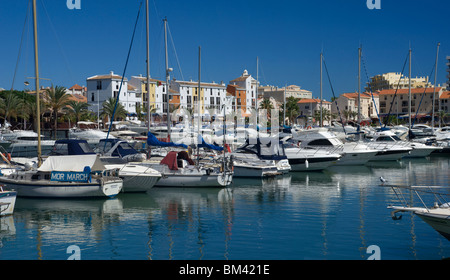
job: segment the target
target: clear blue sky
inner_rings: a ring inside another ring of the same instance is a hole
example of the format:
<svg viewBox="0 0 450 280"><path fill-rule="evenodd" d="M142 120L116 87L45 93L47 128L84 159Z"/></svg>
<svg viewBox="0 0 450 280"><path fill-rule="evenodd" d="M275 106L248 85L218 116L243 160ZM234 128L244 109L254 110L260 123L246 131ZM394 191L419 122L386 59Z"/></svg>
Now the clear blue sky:
<svg viewBox="0 0 450 280"><path fill-rule="evenodd" d="M260 59L259 76L261 83L282 86L286 84L295 84L312 91L315 97L319 97L320 53L323 50L336 95L357 90L358 48L362 44L364 59L369 76L393 71L400 72L411 44L413 52L413 76L429 76L435 61L437 43L441 42L438 76L438 83L446 83L445 57L450 54L450 27L448 19L450 0L381 0L381 10L368 10L365 0L323 0L319 1L287 0L270 1L262 0L207 0L150 0L151 34L151 77L164 79L164 64L163 17L167 18L184 79L198 80L198 46L202 46L202 82L228 82L237 77L246 69L256 77L256 56ZM98 74L105 74L111 71L122 75L134 25L141 0L81 0L81 10L68 10L65 0L37 0L38 6L40 61L40 76L52 80L41 82L45 86L52 84L69 87L75 84L86 85L86 78ZM10 89L12 82L28 4L28 0L0 0L0 87ZM25 35L14 87L21 90L25 88L23 81L28 80L33 88L35 82L25 78L34 76L32 27L29 20ZM144 2L126 77L145 73L145 25ZM174 77L182 79L173 48L170 43L170 67L174 68ZM329 100L332 95L328 81L324 75L324 97ZM362 75L363 86L367 81L364 69Z"/></svg>

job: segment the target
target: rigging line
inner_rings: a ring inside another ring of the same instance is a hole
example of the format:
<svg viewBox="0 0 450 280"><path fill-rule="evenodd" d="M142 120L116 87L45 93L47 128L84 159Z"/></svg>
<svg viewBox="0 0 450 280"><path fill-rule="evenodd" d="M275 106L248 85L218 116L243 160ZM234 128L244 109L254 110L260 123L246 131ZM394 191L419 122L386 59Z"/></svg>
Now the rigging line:
<svg viewBox="0 0 450 280"><path fill-rule="evenodd" d="M174 50L175 57L177 62L178 68L179 69L182 80L184 81L184 77L182 71L182 70L178 57L177 53L173 39L173 37L170 30L169 24L167 21L167 27L169 36L171 40L172 46Z"/></svg>
<svg viewBox="0 0 450 280"><path fill-rule="evenodd" d="M28 19L30 12L30 2L32 1L28 1L28 3L26 15L24 24L22 32L20 44L19 51L17 59L14 73L11 88L11 92L13 91L16 77L21 54L22 50L24 36L25 34L25 30L27 25Z"/></svg>
<svg viewBox="0 0 450 280"><path fill-rule="evenodd" d="M111 129L114 118L115 113L118 106L119 98L120 100L120 95L128 64L130 55L132 48L135 35L140 15L143 2L144 1L141 1L138 12L134 28L128 53L126 61L124 68L122 77L115 105L111 119L111 120L106 139L108 140ZM106 140L105 143L104 150L106 150L106 146L107 142Z"/></svg>
<svg viewBox="0 0 450 280"><path fill-rule="evenodd" d="M62 47L62 46L61 42L58 36L55 28L51 20L48 12L46 7L43 0L42 2L41 0L42 5L49 22L51 28L54 35L56 39L56 41L63 57L65 64L65 65L70 76L71 80L74 80L72 71L71 70L69 66L69 62L65 53Z"/></svg>
<svg viewBox="0 0 450 280"><path fill-rule="evenodd" d="M330 85L334 99L335 104L337 108L339 117L341 121L344 133L345 134L347 134L345 128L344 124L340 111L334 91L332 84L327 67L326 65L324 56L322 56L324 66Z"/></svg>
<svg viewBox="0 0 450 280"><path fill-rule="evenodd" d="M378 110L372 90L369 77L368 78L368 73L364 59L362 53L361 55L361 59L365 72L367 81L368 81L369 90L371 94L372 100L380 125L380 128L382 125L381 118L380 118Z"/></svg>
<svg viewBox="0 0 450 280"><path fill-rule="evenodd" d="M401 74L397 85L396 91L395 91L393 99L390 105L389 111L384 125L384 127L385 129L388 123L389 125L389 119L394 102L396 99L398 90L400 86L400 84L404 71L407 61L408 63L409 57L409 52L405 60Z"/></svg>

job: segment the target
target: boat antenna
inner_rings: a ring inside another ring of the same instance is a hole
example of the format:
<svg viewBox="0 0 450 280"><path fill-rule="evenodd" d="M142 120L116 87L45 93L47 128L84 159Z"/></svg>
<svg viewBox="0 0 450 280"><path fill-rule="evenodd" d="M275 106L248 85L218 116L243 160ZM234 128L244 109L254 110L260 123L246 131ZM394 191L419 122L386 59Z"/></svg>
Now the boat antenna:
<svg viewBox="0 0 450 280"><path fill-rule="evenodd" d="M120 95L127 68L130 55L132 48L138 22L140 15L142 5L142 1L141 1L138 12L134 28L130 45L125 65L122 76L118 94L116 98L116 102L115 105L108 130L107 136L106 139L108 139L111 129L114 119L114 118L120 97ZM104 150L106 150L106 146L107 142L106 140L105 143Z"/></svg>

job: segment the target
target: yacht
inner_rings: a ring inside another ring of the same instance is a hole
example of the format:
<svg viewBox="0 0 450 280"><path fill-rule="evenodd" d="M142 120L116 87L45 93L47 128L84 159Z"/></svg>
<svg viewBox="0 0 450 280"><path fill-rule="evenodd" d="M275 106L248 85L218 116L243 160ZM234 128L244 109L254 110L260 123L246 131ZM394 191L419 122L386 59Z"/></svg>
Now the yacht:
<svg viewBox="0 0 450 280"><path fill-rule="evenodd" d="M36 132L29 130L13 130L9 131L2 132L1 137L0 144L7 152L11 154L11 157L37 157L38 134ZM56 140L51 140L41 135L41 150L44 155L49 153L52 149Z"/></svg>
<svg viewBox="0 0 450 280"><path fill-rule="evenodd" d="M376 161L378 157L385 159L399 159L403 157L412 158L429 156L431 153L440 149L439 147L431 146L418 142L402 141L396 134L389 130L381 130L370 136L369 135L365 136L371 141L367 142L368 146L377 149L381 150L375 158Z"/></svg>
<svg viewBox="0 0 450 280"><path fill-rule="evenodd" d="M231 153L231 157L233 164L234 177L259 177L259 178L279 175L280 174L288 173L291 169L289 161L284 152L283 147L276 138L277 143L273 143L272 139L268 138L264 139L259 138L254 140L255 144L249 139L247 139L245 144Z"/></svg>
<svg viewBox="0 0 450 280"><path fill-rule="evenodd" d="M378 151L370 148L365 144L362 141L348 142L343 143L336 135L325 128L315 128L315 129L293 132L293 139L299 142L299 147L312 147L324 149L332 152L341 154L342 156L336 164L337 165L363 165L373 158L374 158Z"/></svg>

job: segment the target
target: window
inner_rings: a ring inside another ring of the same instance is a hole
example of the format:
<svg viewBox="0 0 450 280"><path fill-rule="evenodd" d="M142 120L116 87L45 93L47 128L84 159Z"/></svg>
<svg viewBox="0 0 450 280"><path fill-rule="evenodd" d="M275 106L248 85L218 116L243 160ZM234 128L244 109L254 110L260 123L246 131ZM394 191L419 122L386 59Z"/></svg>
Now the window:
<svg viewBox="0 0 450 280"><path fill-rule="evenodd" d="M100 80L98 81L97 82L97 90L101 90L102 88L102 81Z"/></svg>
<svg viewBox="0 0 450 280"><path fill-rule="evenodd" d="M92 93L91 100L93 103L95 100L95 93Z"/></svg>

